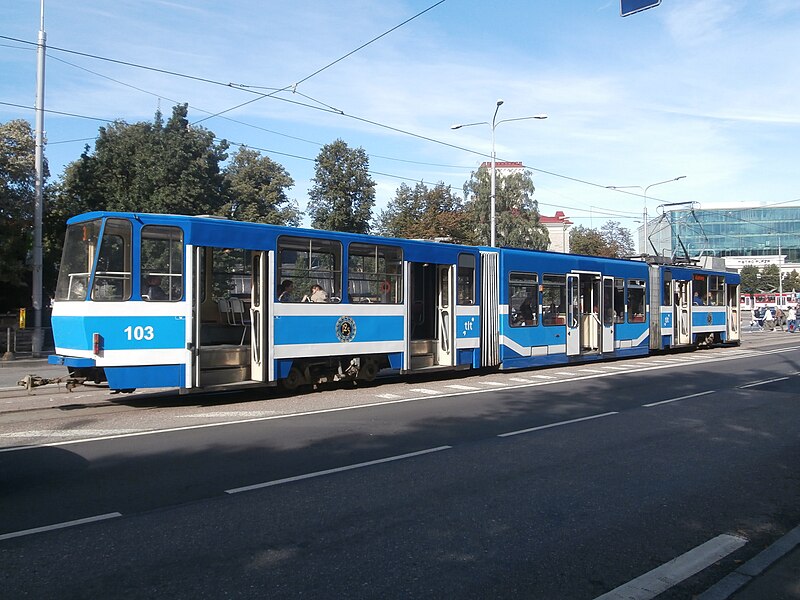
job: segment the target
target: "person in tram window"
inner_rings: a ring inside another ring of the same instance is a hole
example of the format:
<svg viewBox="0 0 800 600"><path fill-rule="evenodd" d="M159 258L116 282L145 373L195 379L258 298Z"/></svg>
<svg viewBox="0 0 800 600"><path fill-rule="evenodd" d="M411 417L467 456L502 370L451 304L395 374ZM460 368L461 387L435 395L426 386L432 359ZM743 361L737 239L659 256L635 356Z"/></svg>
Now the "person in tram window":
<svg viewBox="0 0 800 600"><path fill-rule="evenodd" d="M161 287L162 278L158 275L152 275L152 274L147 277L146 284L145 299L151 301L161 301L168 300L168 296Z"/></svg>
<svg viewBox="0 0 800 600"><path fill-rule="evenodd" d="M532 305L531 306L532 299L529 294L522 303L519 308L519 317L524 325L533 325L534 321L534 317Z"/></svg>
<svg viewBox="0 0 800 600"><path fill-rule="evenodd" d="M693 297L693 304L701 306L705 304L704 303L701 297L697 291L695 291Z"/></svg>
<svg viewBox="0 0 800 600"><path fill-rule="evenodd" d="M318 284L313 284L310 289L310 296L304 296L303 301L306 302L328 302L328 295L326 291Z"/></svg>
<svg viewBox="0 0 800 600"><path fill-rule="evenodd" d="M278 290L278 302L293 302L292 294L293 296L293 281L288 279L284 279L280 284Z"/></svg>

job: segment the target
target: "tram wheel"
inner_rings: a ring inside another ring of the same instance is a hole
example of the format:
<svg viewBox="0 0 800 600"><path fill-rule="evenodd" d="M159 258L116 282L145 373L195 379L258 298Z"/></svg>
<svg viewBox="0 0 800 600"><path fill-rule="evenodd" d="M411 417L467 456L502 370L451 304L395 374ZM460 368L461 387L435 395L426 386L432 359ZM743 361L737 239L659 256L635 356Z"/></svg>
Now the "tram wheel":
<svg viewBox="0 0 800 600"><path fill-rule="evenodd" d="M282 389L290 392L295 391L302 385L306 383L306 379L301 370L294 365L290 370L286 378L282 379L280 382Z"/></svg>
<svg viewBox="0 0 800 600"><path fill-rule="evenodd" d="M373 381L375 378L379 370L378 363L374 358L367 358L363 360L363 364L359 370L357 378L364 381Z"/></svg>

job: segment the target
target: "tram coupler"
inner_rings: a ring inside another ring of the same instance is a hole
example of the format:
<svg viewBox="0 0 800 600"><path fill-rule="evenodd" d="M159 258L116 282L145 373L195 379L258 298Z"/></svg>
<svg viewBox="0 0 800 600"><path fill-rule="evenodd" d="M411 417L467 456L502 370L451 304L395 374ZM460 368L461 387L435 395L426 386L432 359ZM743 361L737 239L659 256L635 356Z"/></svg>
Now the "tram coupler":
<svg viewBox="0 0 800 600"><path fill-rule="evenodd" d="M64 383L67 390L70 392L77 387L84 385L86 377L75 377L68 375L56 378L46 378L36 375L27 375L16 383L28 391L38 387L50 384L59 384Z"/></svg>

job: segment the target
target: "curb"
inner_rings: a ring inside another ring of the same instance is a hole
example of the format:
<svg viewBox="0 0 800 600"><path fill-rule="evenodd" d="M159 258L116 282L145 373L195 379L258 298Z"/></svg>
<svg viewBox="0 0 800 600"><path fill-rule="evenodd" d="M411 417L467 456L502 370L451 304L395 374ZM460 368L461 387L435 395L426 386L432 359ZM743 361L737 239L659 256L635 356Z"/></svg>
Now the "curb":
<svg viewBox="0 0 800 600"><path fill-rule="evenodd" d="M800 545L800 526L797 526L757 555L742 565L703 593L697 596L695 600L725 600L729 598L775 563Z"/></svg>

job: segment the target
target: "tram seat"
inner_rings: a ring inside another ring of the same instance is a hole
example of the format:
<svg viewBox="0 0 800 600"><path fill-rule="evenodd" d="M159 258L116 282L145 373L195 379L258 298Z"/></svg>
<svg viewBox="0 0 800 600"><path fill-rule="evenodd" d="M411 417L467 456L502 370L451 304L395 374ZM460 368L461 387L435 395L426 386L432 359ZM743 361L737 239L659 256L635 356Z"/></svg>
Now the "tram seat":
<svg viewBox="0 0 800 600"><path fill-rule="evenodd" d="M239 297L231 297L229 300L233 324L238 325L250 325L250 317L249 310L246 310L244 303Z"/></svg>
<svg viewBox="0 0 800 600"><path fill-rule="evenodd" d="M217 302L218 304L220 315L224 321L229 325L233 325L237 323L235 323L234 315L230 301L226 298L218 298Z"/></svg>

